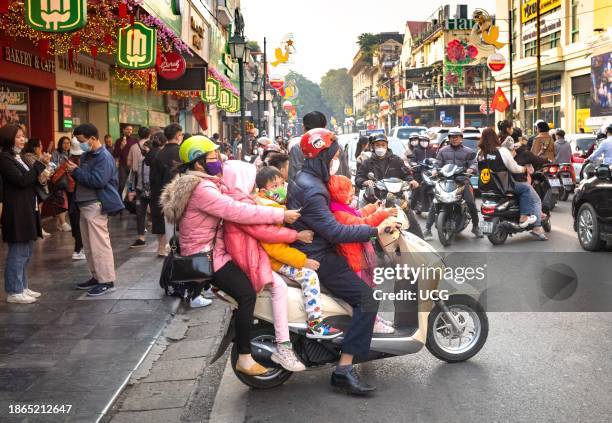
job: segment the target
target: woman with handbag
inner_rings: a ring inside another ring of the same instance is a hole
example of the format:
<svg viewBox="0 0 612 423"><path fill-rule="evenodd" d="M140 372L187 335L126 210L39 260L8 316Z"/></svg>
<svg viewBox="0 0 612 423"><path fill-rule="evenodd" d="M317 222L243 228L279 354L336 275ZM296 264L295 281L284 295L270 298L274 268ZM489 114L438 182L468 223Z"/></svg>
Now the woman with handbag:
<svg viewBox="0 0 612 423"><path fill-rule="evenodd" d="M41 140L37 138L29 138L26 142L21 155L23 162L30 168L32 168L33 164L41 158L43 153L42 144ZM38 208L39 216L42 210L42 204L50 198L51 193L50 193L48 184L51 174L51 170L47 167L38 177L38 184L35 185L37 196L41 204ZM42 228L42 233L43 237L47 237L51 235Z"/></svg>
<svg viewBox="0 0 612 423"><path fill-rule="evenodd" d="M34 242L38 237L42 237L42 230L39 212L39 204L35 187L40 183L40 179L50 160L50 155L42 152L40 158L28 166L21 157L21 153L25 145L25 134L18 126L8 125L0 128L0 172L2 176L4 195L3 199L2 228L3 241L8 243L8 252L4 274L7 302L24 304L33 303L42 294L28 289L27 276L27 265L32 255Z"/></svg>
<svg viewBox="0 0 612 423"><path fill-rule="evenodd" d="M68 208L67 189L66 178L56 178L55 173L52 178L50 187L51 195L49 202L53 209L53 213L56 219L58 232L71 232L71 225L66 220ZM70 138L66 136L62 136L58 141L57 148L53 151L51 161L58 169L63 166L65 167L65 162L69 160L70 154L71 142Z"/></svg>
<svg viewBox="0 0 612 423"><path fill-rule="evenodd" d="M218 151L218 146L204 136L194 136L182 143L179 150L179 156L182 163L182 172L178 175L165 187L160 200L166 220L178 226L179 245L183 258L200 256L212 251L212 278L211 283L231 296L238 302L238 308L235 312L236 328L236 343L239 353L237 370L246 374L254 376L266 373L267 369L255 362L251 356L250 333L256 297L253 287L246 275L231 259L225 248L221 223L222 219L242 224L280 224L284 222L291 223L298 219L300 215L297 211L249 204L236 201L223 193L225 189L222 182L222 164Z"/></svg>

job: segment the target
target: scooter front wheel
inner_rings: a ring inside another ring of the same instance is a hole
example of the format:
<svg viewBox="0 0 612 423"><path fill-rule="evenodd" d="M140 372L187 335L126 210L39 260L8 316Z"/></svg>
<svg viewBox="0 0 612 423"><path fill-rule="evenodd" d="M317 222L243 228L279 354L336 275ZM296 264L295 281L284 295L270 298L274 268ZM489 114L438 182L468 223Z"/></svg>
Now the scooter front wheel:
<svg viewBox="0 0 612 423"><path fill-rule="evenodd" d="M441 244L445 247L450 246L454 235L455 234L451 226L453 224L449 215L446 211L442 210L439 214L436 221L436 228L439 240Z"/></svg>
<svg viewBox="0 0 612 423"><path fill-rule="evenodd" d="M426 347L436 358L450 363L466 361L478 353L485 343L488 336L489 325L486 313L478 301L467 295L453 295L446 300L445 304L449 312L453 315L460 326L459 332L453 329L447 315L438 304L429 315L429 320Z"/></svg>

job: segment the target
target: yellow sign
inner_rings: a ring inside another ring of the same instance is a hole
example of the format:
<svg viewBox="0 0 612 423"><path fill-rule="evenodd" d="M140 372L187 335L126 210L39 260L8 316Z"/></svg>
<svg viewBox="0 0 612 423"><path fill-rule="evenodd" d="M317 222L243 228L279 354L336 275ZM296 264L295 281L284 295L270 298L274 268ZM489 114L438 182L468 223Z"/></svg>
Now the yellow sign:
<svg viewBox="0 0 612 423"><path fill-rule="evenodd" d="M386 87L382 86L378 91L378 96L385 100L388 100L389 98L389 91Z"/></svg>
<svg viewBox="0 0 612 423"><path fill-rule="evenodd" d="M580 128L585 128L585 129L589 126L585 123L590 116L590 109L588 108L584 108L582 109L576 109L576 131L577 133Z"/></svg>
<svg viewBox="0 0 612 423"><path fill-rule="evenodd" d="M491 175L490 170L489 168L483 168L480 174L480 179L482 182L485 185L489 183L491 179Z"/></svg>
<svg viewBox="0 0 612 423"><path fill-rule="evenodd" d="M348 106L344 108L344 114L347 116L352 116L353 114L353 108Z"/></svg>
<svg viewBox="0 0 612 423"><path fill-rule="evenodd" d="M521 20L523 24L537 17L537 0L527 0L522 2L521 9ZM557 8L561 6L561 0L540 0L540 14L543 14L547 12Z"/></svg>

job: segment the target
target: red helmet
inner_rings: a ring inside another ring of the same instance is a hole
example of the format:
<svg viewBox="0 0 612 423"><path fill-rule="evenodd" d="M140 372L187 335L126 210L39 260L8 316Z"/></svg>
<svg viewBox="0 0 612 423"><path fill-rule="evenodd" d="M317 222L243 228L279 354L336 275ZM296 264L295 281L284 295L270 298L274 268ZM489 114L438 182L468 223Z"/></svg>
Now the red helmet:
<svg viewBox="0 0 612 423"><path fill-rule="evenodd" d="M324 150L329 148L337 138L333 132L323 128L315 128L304 134L301 139L300 146L305 158L315 158Z"/></svg>

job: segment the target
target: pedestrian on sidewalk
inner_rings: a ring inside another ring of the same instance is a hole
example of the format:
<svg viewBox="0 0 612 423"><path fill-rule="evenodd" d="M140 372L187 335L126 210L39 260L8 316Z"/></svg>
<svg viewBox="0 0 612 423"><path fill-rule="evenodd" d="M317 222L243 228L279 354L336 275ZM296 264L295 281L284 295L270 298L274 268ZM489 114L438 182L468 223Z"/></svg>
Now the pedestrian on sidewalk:
<svg viewBox="0 0 612 423"><path fill-rule="evenodd" d="M114 290L114 284L116 280L114 260L108 226L108 215L118 213L125 207L118 192L117 170L113 158L100 141L97 128L88 122L75 128L74 133L80 143L80 147L84 152L78 166L71 162L67 162L68 169L77 181L75 200L80 210L80 219L81 233L89 268L92 275L91 279L76 286L80 289L88 289L87 296L98 296L103 295Z"/></svg>
<svg viewBox="0 0 612 423"><path fill-rule="evenodd" d="M75 246L72 256L72 260L86 260L86 256L83 250L83 244L80 226L80 211L78 206L76 203L76 182L74 178L69 175L70 178L74 184L74 186L70 186L67 191L68 201L68 212L71 228L71 232L75 242ZM70 161L77 165L80 165L80 158L83 152L77 139L73 138L71 141L70 157Z"/></svg>
<svg viewBox="0 0 612 423"><path fill-rule="evenodd" d="M37 138L29 138L26 142L21 154L21 158L30 169L36 161L39 161L43 154L43 149L41 140ZM41 214L42 208L42 203L46 200L49 195L49 190L48 181L51 171L49 168L39 175L38 181L39 185L37 189L39 194L38 199L41 203L38 208L39 215ZM48 237L52 235L42 228L43 237Z"/></svg>
<svg viewBox="0 0 612 423"><path fill-rule="evenodd" d="M127 163L127 156L132 146L138 142L138 140L132 136L133 128L130 124L123 128L123 133L122 137L116 140L114 147L113 154L118 163L119 176L118 183L118 191L123 200L123 191L124 191L129 173L129 167Z"/></svg>
<svg viewBox="0 0 612 423"><path fill-rule="evenodd" d="M56 221L58 231L63 232L67 232L71 231L71 225L66 222L67 210L68 208L67 197L65 189L53 186L51 196L49 199L49 203L52 207ZM58 140L57 148L52 153L51 161L58 168L64 164L68 160L70 155L71 141L69 137L63 136Z"/></svg>
<svg viewBox="0 0 612 423"><path fill-rule="evenodd" d="M150 130L146 127L141 127L138 131L139 141L131 147L128 155L127 162L130 169L131 181L131 185L135 193L135 197L137 221L137 239L129 248L140 248L146 246L145 237L146 219L148 206L150 201L150 167L144 163L144 157L149 150L150 142Z"/></svg>
<svg viewBox="0 0 612 423"><path fill-rule="evenodd" d="M39 183L39 177L46 169L51 157L48 153L42 153L40 159L33 162L31 167L26 165L20 155L25 145L25 135L22 129L15 125L6 125L0 129L0 173L2 177L3 194L2 231L3 241L8 244L8 251L4 275L7 298L7 302L24 304L33 303L42 294L28 289L27 274L27 266L32 256L34 242L38 237L42 238L42 229L35 186Z"/></svg>
<svg viewBox="0 0 612 423"><path fill-rule="evenodd" d="M166 255L166 246L165 223L160 203L161 190L156 191L153 184L152 165L153 162L167 141L163 131L159 131L151 136L151 149L146 154L144 160L145 165L149 167L149 182L151 193L149 203L149 208L151 213L152 229L152 233L158 237L158 254Z"/></svg>

